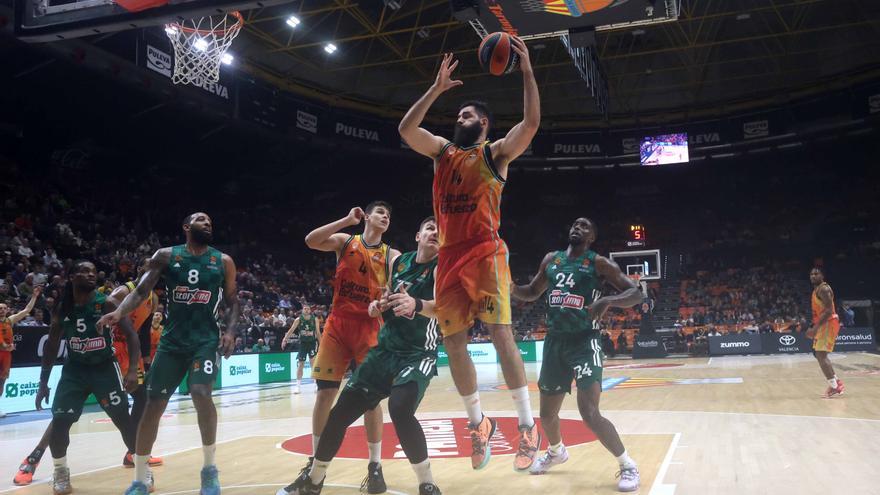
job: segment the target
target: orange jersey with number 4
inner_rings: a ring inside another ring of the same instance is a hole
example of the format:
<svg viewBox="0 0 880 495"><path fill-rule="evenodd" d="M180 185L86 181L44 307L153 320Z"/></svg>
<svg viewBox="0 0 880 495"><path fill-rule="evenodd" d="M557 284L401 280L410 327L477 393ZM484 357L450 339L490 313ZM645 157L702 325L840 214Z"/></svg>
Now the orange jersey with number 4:
<svg viewBox="0 0 880 495"><path fill-rule="evenodd" d="M370 302L380 298L382 290L387 284L389 268L390 247L382 242L376 246L367 245L363 240L361 235L353 235L346 241L338 260L333 283L334 293L331 314L357 318L368 318L368 307Z"/></svg>
<svg viewBox="0 0 880 495"><path fill-rule="evenodd" d="M822 283L813 291L811 300L812 312L812 321L813 325L817 325L819 323L820 315L826 310L826 306L823 301L819 298L818 293L819 289L828 284ZM838 318L833 300L831 301L831 312L832 314L828 321L837 320Z"/></svg>
<svg viewBox="0 0 880 495"><path fill-rule="evenodd" d="M499 239L501 196L505 181L497 171L492 160L490 147L488 141L474 146L461 148L449 142L438 156L433 184L433 210L438 223L439 238L441 247L447 247L476 239Z"/></svg>

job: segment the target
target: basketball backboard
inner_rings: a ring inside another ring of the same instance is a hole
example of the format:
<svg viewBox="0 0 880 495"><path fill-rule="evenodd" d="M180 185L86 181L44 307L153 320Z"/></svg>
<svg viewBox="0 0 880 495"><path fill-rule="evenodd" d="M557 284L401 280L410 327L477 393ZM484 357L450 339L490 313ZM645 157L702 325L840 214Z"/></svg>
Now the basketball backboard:
<svg viewBox="0 0 880 495"><path fill-rule="evenodd" d="M627 275L632 276L638 275L640 280L661 280L662 274L660 250L656 249L655 250L631 251L613 252L609 254L609 258L617 263L622 271Z"/></svg>
<svg viewBox="0 0 880 495"><path fill-rule="evenodd" d="M289 3L289 0L266 0L254 1L232 0L125 0L120 2L130 7L125 7L115 0L14 0L15 14L15 35L20 39L33 42L46 42L163 24L169 22L181 22L187 19ZM131 7L138 5L159 5L130 12Z"/></svg>

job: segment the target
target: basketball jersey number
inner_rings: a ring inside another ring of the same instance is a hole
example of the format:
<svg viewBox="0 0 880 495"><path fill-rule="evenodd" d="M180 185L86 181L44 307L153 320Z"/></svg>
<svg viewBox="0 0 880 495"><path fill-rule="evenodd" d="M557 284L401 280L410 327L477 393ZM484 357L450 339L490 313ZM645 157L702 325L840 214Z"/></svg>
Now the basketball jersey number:
<svg viewBox="0 0 880 495"><path fill-rule="evenodd" d="M194 269L193 269L188 272L188 282L191 284L197 284L199 281L199 274L198 270Z"/></svg>
<svg viewBox="0 0 880 495"><path fill-rule="evenodd" d="M86 323L84 318L80 318L76 320L76 328L78 332L82 333L86 331L87 329Z"/></svg>
<svg viewBox="0 0 880 495"><path fill-rule="evenodd" d="M567 274L561 273L557 273L556 276L557 281L556 286L558 288L562 288L566 286L570 288L574 287L575 283L572 274Z"/></svg>
<svg viewBox="0 0 880 495"><path fill-rule="evenodd" d="M362 262L360 267L358 270L360 273L365 274L366 274L368 270L365 262Z"/></svg>

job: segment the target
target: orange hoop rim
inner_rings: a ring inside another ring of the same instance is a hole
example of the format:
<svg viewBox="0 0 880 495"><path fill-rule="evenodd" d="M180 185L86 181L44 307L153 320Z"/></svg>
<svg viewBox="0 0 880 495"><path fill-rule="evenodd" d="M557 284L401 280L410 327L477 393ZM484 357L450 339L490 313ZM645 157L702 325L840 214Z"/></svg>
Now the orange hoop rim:
<svg viewBox="0 0 880 495"><path fill-rule="evenodd" d="M218 35L224 35L229 31L241 27L244 23L243 17L239 11L231 11L223 15L227 16L233 16L236 20L236 22L230 26L224 29L198 29L185 26L177 22L168 23L167 26L171 26L185 33L189 34L196 33L201 36L205 36L213 34Z"/></svg>

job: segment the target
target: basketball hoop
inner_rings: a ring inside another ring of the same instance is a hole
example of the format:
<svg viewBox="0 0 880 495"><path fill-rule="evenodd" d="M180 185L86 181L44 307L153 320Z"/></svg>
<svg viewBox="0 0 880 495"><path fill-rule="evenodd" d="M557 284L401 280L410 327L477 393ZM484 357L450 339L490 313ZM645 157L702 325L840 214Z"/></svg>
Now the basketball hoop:
<svg viewBox="0 0 880 495"><path fill-rule="evenodd" d="M244 22L242 15L237 10L229 13L186 20L181 23L169 23L164 26L174 50L174 70L172 80L173 84L200 84L206 82L217 82L219 78L219 67L227 50L239 32Z"/></svg>

